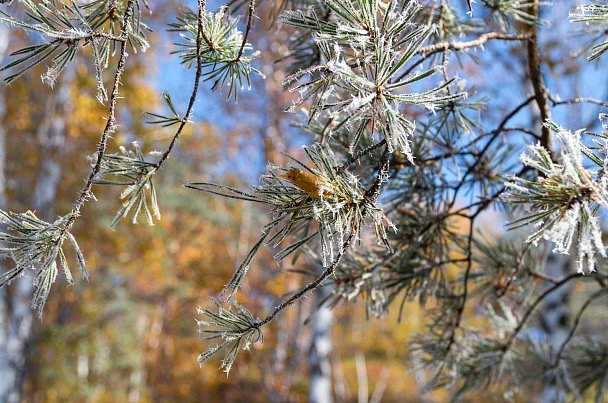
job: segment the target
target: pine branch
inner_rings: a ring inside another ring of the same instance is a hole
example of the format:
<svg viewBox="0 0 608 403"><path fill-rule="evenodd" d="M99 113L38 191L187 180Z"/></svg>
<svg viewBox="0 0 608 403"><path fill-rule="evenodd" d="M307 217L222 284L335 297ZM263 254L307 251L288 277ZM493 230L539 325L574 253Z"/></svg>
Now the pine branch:
<svg viewBox="0 0 608 403"><path fill-rule="evenodd" d="M180 55L181 63L189 68L194 59L202 66L200 77L204 82L214 80L211 90L215 91L227 86L228 90L227 99L233 97L237 103L239 88L244 86L243 80L251 87L250 73L253 72L264 78L264 73L251 66L251 62L258 56L259 52L244 54L245 50L249 51L253 47L246 41L251 28L252 14L249 15L249 23L244 36L237 28L238 18L231 18L224 7L215 13L207 12L199 6L198 15L189 10L185 9L182 17L178 18L178 22L169 24L171 28L169 31L179 32L183 42L175 42L177 50L171 53Z"/></svg>
<svg viewBox="0 0 608 403"><path fill-rule="evenodd" d="M483 47L484 44L490 40L495 39L507 41L522 41L530 39L531 35L529 33L513 35L496 32L490 32L481 35L476 39L466 42L443 42L430 45L418 49L416 53L422 56L397 79L401 79L418 67L427 59L438 53L444 53L444 57L447 57L446 52L451 51L461 51L476 47Z"/></svg>
<svg viewBox="0 0 608 403"><path fill-rule="evenodd" d="M334 262L319 276L312 282L307 285L277 306L274 310L261 321L256 321L256 323L245 329L242 331L247 331L255 329L259 329L263 326L269 323L282 311L286 308L307 295L310 292L322 285L327 278L333 275L345 253L349 248L355 238L352 233L342 246L343 251L338 254Z"/></svg>
<svg viewBox="0 0 608 403"><path fill-rule="evenodd" d="M538 306L547 296L572 280L576 278L581 278L586 279L590 277L583 277L578 273L573 273L559 280L537 297L537 299L528 307L519 321L515 329L511 332L506 341L502 346L502 350L506 352L510 349L514 341L527 323L531 315Z"/></svg>
<svg viewBox="0 0 608 403"><path fill-rule="evenodd" d="M606 5L598 4L586 4L582 5L578 5L577 8L578 13L570 13L570 22L584 22L585 24L583 29L585 33L590 34L597 33L590 43L600 40L604 42L593 46L590 48L591 53L588 57L588 61L592 61L598 58L608 50L608 40L606 40L606 27L608 23L608 8Z"/></svg>
<svg viewBox="0 0 608 403"><path fill-rule="evenodd" d="M116 129L116 107L119 94L119 85L126 66L127 51L127 39L131 24L133 13L134 3L138 0L128 0L123 21L122 30L120 36L126 40L121 43L120 54L115 73L113 86L109 102L109 113L106 124L98 144L97 155L97 160L87 179L85 186L81 191L77 199L74 207L68 216L69 217L64 226L65 233L69 231L80 214L80 210L87 200L92 197L91 189L95 179L101 170L102 161L106 151L108 138Z"/></svg>
<svg viewBox="0 0 608 403"><path fill-rule="evenodd" d="M581 97L577 97L572 99L562 100L557 99L548 93L549 99L554 106L561 105L567 105L585 103L589 103L604 107L604 108L608 107L608 102L592 98Z"/></svg>
<svg viewBox="0 0 608 403"><path fill-rule="evenodd" d="M186 124L189 122L196 99L199 85L203 71L202 58L202 44L203 40L210 46L210 41L206 36L204 29L204 16L206 4L206 0L198 0L198 8L197 31L198 33L196 37L196 70L193 82L193 89L191 93L184 117L180 120L180 124L174 135L170 144L166 151L162 155L155 166L155 172L159 169L171 153Z"/></svg>
<svg viewBox="0 0 608 403"><path fill-rule="evenodd" d="M452 329L450 331L450 336L446 347L445 348L445 355L449 354L450 350L455 343L456 339L456 332L461 325L463 315L465 306L468 300L469 288L469 278L471 273L473 261L473 255L472 251L474 227L473 224L475 220L471 219L469 221L469 233L467 239L467 251L465 272L462 281L462 292L459 298L460 302L456 314Z"/></svg>
<svg viewBox="0 0 608 403"><path fill-rule="evenodd" d="M3 221L8 224L10 230L17 231L21 235L16 237L8 234L2 234L2 238L8 242L20 246L16 248L5 248L1 252L12 256L16 263L16 267L3 275L0 279L0 287L10 282L25 270L40 263L34 282L35 294L32 303L33 307L38 308L40 316L52 285L56 279L57 269L57 258L61 262L67 279L69 283L73 282L66 257L61 246L66 239L70 241L76 252L78 264L83 276L88 277L84 256L70 231L76 220L80 215L80 211L87 200L92 197L91 188L101 170L109 136L116 129L116 106L119 93L118 89L125 66L127 54L126 50L135 0L129 0L124 15L121 36L121 50L115 73L113 89L110 97L109 114L106 125L99 141L97 152L97 159L87 179L85 186L79 194L75 204L70 213L51 224L37 219L33 213L19 214L13 218L8 214L2 211ZM36 9L40 19L44 19L43 15Z"/></svg>
<svg viewBox="0 0 608 403"><path fill-rule="evenodd" d="M557 368L559 365L566 348L572 339L575 333L578 328L583 314L593 301L601 297L606 296L608 290L604 289L600 289L589 296L583 305L582 305L577 313L573 323L568 334L557 351L554 361L553 368Z"/></svg>
<svg viewBox="0 0 608 403"><path fill-rule="evenodd" d="M242 58L243 53L246 46L247 40L252 28L252 19L255 12L255 0L250 0L250 4L248 10L248 14L246 27L244 36L238 53L234 60L237 62Z"/></svg>

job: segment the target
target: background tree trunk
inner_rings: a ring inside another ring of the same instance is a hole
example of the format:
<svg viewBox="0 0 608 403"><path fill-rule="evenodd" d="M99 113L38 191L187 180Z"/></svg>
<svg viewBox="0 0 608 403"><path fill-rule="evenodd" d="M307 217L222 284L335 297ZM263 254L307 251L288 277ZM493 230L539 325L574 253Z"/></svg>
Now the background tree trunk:
<svg viewBox="0 0 608 403"><path fill-rule="evenodd" d="M15 280L15 286L0 288L0 402L20 402L24 382L27 376L27 358L33 354L34 342L35 311L30 308L33 295L33 274L29 272ZM44 116L36 135L40 145L39 151L41 162L30 205L40 218L47 220L54 220L53 206L61 174L61 166L59 159L64 144L66 128L66 118L71 110L70 93L70 85L75 72L75 65L70 65L64 70L54 94L46 103ZM0 208L6 208L5 161L5 138L6 134L0 125ZM0 25L0 60L7 48L9 36L5 25ZM0 88L0 116L4 116L6 103L5 86Z"/></svg>
<svg viewBox="0 0 608 403"><path fill-rule="evenodd" d="M0 401L5 402L14 402L19 400L19 396L15 390L15 386L17 375L16 369L14 364L15 360L14 354L19 345L15 345L14 338L16 331L11 320L13 308L13 303L9 296L8 287L0 288ZM0 208L5 209L7 205L6 194L5 159L6 154L5 131L3 125L0 125ZM8 48L9 36L8 28L5 24L0 24L0 63L2 63L6 54ZM6 112L6 85L0 85L0 120L3 120ZM5 262L3 259L1 270L6 270ZM18 294L18 289L13 291Z"/></svg>
<svg viewBox="0 0 608 403"><path fill-rule="evenodd" d="M312 403L330 403L333 401L332 394L331 369L332 333L332 328L334 320L334 316L333 312L330 308L323 306L315 314L312 320L312 333L311 346L309 356L310 375L309 392L309 401ZM331 294L331 287L326 285L317 289L316 294L316 304L320 303Z"/></svg>

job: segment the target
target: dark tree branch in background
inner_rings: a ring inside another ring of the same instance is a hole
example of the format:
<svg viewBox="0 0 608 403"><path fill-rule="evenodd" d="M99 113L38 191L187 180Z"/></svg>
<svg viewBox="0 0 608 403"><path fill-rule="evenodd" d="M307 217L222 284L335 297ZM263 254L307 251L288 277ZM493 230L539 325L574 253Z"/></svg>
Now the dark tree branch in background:
<svg viewBox="0 0 608 403"><path fill-rule="evenodd" d="M480 35L477 39L466 42L444 42L435 44L420 48L416 52L417 54L421 54L421 57L400 76L399 79L403 79L417 67L423 63L427 59L437 53L451 51L460 51L471 48L482 46L490 40L495 39L506 41L517 41L529 39L532 35L530 33L513 35L509 34L504 34L496 32L491 32Z"/></svg>
<svg viewBox="0 0 608 403"><path fill-rule="evenodd" d="M482 46L483 45L490 40L495 39L507 41L521 41L529 39L533 37L533 33L519 34L515 35L498 33L499 32L491 32L480 35L477 39L465 42L444 42L422 47L415 52L418 54L422 54L421 61L436 53L450 51L448 50L457 51L464 50L469 48Z"/></svg>
<svg viewBox="0 0 608 403"><path fill-rule="evenodd" d="M543 75L541 71L541 63L539 46L538 41L538 28L535 24L530 27L530 36L527 42L528 62L528 66L531 82L534 89L535 99L540 112L541 123L544 123L551 118L551 112L549 102L549 94L544 82ZM541 144L550 154L554 159L551 137L551 129L544 125L542 127ZM529 14L534 18L538 17L539 13L539 0L534 0L534 4L529 7Z"/></svg>
<svg viewBox="0 0 608 403"><path fill-rule="evenodd" d="M349 157L345 163L342 166L338 167L338 172L343 171L361 158L368 155L372 152L381 147L386 145L386 139L384 139L379 142L371 145L364 149Z"/></svg>
<svg viewBox="0 0 608 403"><path fill-rule="evenodd" d="M582 103L589 103L598 105L608 109L608 104L607 102L596 99L580 97L572 99L564 100L559 100L554 97L549 93L549 99L554 106L561 105L568 105Z"/></svg>
<svg viewBox="0 0 608 403"><path fill-rule="evenodd" d="M450 157L461 152L462 151L468 149L473 145L486 137L490 136L492 137L488 140L488 144L492 143L499 135L505 131L505 126L508 122L513 117L526 106L536 98L531 96L516 107L504 117L498 127L490 132L480 135L466 144L451 152L439 155L423 160L423 162L434 161ZM486 149L488 147L486 144Z"/></svg>
<svg viewBox="0 0 608 403"><path fill-rule="evenodd" d="M555 282L554 285L547 289L541 294L537 298L527 309L524 314L519 321L517 326L511 333L503 345L502 350L506 353L511 347L517 336L527 323L530 316L541 302L549 295L562 286L566 284L572 280L576 278L581 278L582 276L577 273L573 273L562 279ZM588 276L583 278L589 278Z"/></svg>
<svg viewBox="0 0 608 403"><path fill-rule="evenodd" d="M462 281L462 292L459 298L460 302L456 313L456 317L453 323L453 327L450 331L450 335L447 346L445 348L445 355L449 354L450 350L456 341L456 333L461 325L463 315L469 291L469 278L471 273L473 262L473 246L474 224L474 218L469 219L469 232L467 238L467 247L466 266L464 275Z"/></svg>
<svg viewBox="0 0 608 403"><path fill-rule="evenodd" d="M525 260L533 246L532 243L526 243L526 244L521 254L518 258L518 263L513 273L511 273L507 282L500 292L497 294L497 298L500 298L505 295L511 285L521 271L524 265ZM555 281L554 279L551 279L551 283Z"/></svg>
<svg viewBox="0 0 608 403"><path fill-rule="evenodd" d="M572 339L580 323L583 314L592 302L599 298L607 295L606 291L605 289L601 289L590 295L583 305L582 305L577 314L572 325L569 333L566 338L557 352L553 366L553 368L558 367L566 348Z"/></svg>
<svg viewBox="0 0 608 403"><path fill-rule="evenodd" d="M377 175L373 184L365 193L366 202L371 204L375 204L380 194L382 183L388 178L389 168L389 158L391 154L387 145L383 146L385 147L380 159L379 164L379 168L377 172ZM368 146L368 150L370 149Z"/></svg>

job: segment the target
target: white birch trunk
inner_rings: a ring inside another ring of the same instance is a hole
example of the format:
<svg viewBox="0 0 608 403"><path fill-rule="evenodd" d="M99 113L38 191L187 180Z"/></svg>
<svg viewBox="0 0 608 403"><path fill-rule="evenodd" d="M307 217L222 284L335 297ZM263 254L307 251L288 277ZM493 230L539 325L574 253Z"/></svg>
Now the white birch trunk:
<svg viewBox="0 0 608 403"><path fill-rule="evenodd" d="M334 320L334 315L332 309L325 307L321 307L315 314L312 320L312 333L311 346L309 356L310 377L309 390L309 403L329 403L333 402L332 393L331 370L332 332L332 328ZM316 291L317 304L324 300L331 292L330 286L321 286Z"/></svg>
<svg viewBox="0 0 608 403"><path fill-rule="evenodd" d="M13 295L19 295L19 287L15 286L14 292L9 295L7 287L0 288L0 402L17 402L19 398L19 391L15 388L18 376L16 359L20 354L20 344L15 336L20 332L12 320L12 311L21 311L21 304L19 300L12 300ZM0 208L6 209L6 186L5 167L6 145L5 140L6 134L3 125L0 123ZM3 64L8 47L9 37L8 27L4 24L0 24L0 64ZM6 85L0 85L0 122L5 119L6 107ZM7 270L6 262L2 260L0 270Z"/></svg>
<svg viewBox="0 0 608 403"><path fill-rule="evenodd" d="M33 295L33 274L30 271L16 280L14 284L0 289L0 402L12 403L21 401L23 387L27 374L27 358L33 354L34 345L32 341L35 312L30 307ZM52 209L61 173L61 167L58 157L61 153L65 137L65 119L71 108L69 89L74 72L73 67L68 67L64 72L52 97L46 105L44 120L39 127L37 134L41 145L41 155L42 161L32 197L31 208L36 210L38 216L44 219L53 219ZM1 208L6 208L6 199L4 169L5 165L5 147L6 135L0 125L0 198ZM0 117L5 114L5 85L0 90ZM5 25L0 25L0 41L7 41L9 36ZM3 43L0 43L0 54L3 55L2 47Z"/></svg>

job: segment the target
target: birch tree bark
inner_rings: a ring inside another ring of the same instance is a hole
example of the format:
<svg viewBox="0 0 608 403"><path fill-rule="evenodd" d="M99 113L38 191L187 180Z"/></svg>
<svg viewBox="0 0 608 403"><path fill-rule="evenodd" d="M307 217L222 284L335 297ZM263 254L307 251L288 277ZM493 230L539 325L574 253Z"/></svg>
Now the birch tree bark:
<svg viewBox="0 0 608 403"><path fill-rule="evenodd" d="M332 333L332 329L334 318L333 311L327 307L321 307L315 314L312 321L312 333L311 346L309 356L310 375L309 390L309 402L314 403L330 403L333 401L332 394L331 369ZM331 287L327 286L321 286L316 294L317 304L326 299L331 292Z"/></svg>
<svg viewBox="0 0 608 403"><path fill-rule="evenodd" d="M9 312L12 310L12 305L7 286L0 289L0 401L5 402L12 402L17 401L19 397L14 389L16 378L16 374L13 363L13 351L15 346L13 342L13 337L14 329L11 328L11 320ZM0 208L5 209L7 205L6 194L5 159L6 154L5 149L5 138L6 134L3 125L0 124ZM2 63L7 52L9 39L9 33L6 25L0 23L0 64ZM6 111L6 85L0 85L0 121L4 119ZM4 270L5 261L0 261L0 270Z"/></svg>
<svg viewBox="0 0 608 403"><path fill-rule="evenodd" d="M24 383L27 376L27 358L33 354L34 346L32 342L35 330L35 313L30 306L33 295L33 277L28 274L17 279L14 286L0 289L0 402L14 403L20 401ZM66 68L53 95L46 104L44 118L36 134L40 145L41 162L30 205L42 219L51 220L54 214L52 207L56 199L56 195L61 173L60 157L65 138L66 119L71 110L70 87L74 73L74 66ZM0 125L0 202L3 209L6 205L6 194L4 170L5 166L5 156L6 134ZM4 55L9 36L5 25L0 25L0 55ZM4 116L6 104L5 89L3 85L0 89L0 116Z"/></svg>

